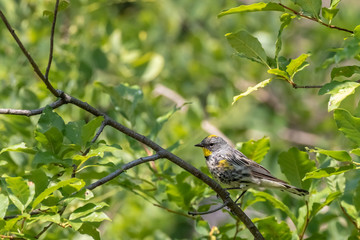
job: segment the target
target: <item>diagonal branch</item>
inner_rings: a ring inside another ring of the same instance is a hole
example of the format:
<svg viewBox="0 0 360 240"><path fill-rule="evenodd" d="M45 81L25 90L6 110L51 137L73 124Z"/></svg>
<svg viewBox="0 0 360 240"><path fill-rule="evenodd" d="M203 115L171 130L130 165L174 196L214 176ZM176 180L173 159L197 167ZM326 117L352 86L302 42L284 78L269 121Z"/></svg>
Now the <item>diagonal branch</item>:
<svg viewBox="0 0 360 240"><path fill-rule="evenodd" d="M57 16L59 3L59 0L56 0L55 8L54 11L54 15L52 25L50 40L50 45L49 58L48 63L45 74L45 78L48 82L49 80L49 78L48 78L51 65L53 57L54 38L55 29Z"/></svg>
<svg viewBox="0 0 360 240"><path fill-rule="evenodd" d="M38 66L34 60L28 52L16 34L14 30L11 26L7 19L1 10L0 11L0 17L5 24L8 30L18 45L21 50L32 66L35 72L40 78L44 83L49 90L54 96L59 97L59 93L56 90L51 84L45 77L40 70Z"/></svg>
<svg viewBox="0 0 360 240"><path fill-rule="evenodd" d="M154 161L161 158L161 154L157 153L156 154L149 156L140 158L132 161L126 164L124 164L121 168L99 180L83 188L85 188L91 190L92 190L104 184L118 176L122 173L131 168L143 163L151 161Z"/></svg>
<svg viewBox="0 0 360 240"><path fill-rule="evenodd" d="M339 27L334 25L328 24L324 22L317 18L311 17L310 17L295 10L289 7L282 4L283 3L279 3L277 4L292 12L296 15L307 19L313 21L317 22L329 28L335 29L346 32L353 34L354 32L351 30Z"/></svg>

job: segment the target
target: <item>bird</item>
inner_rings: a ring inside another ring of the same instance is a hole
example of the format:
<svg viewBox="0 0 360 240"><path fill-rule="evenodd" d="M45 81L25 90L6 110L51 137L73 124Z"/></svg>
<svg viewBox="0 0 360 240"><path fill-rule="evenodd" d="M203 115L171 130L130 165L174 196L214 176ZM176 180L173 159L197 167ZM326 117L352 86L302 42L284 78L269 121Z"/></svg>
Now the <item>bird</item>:
<svg viewBox="0 0 360 240"><path fill-rule="evenodd" d="M259 164L245 156L242 152L233 148L221 137L214 135L210 135L206 137L199 143L194 146L201 147L203 151L209 171L217 181L231 187L227 189L239 189L244 190L237 200L250 188L260 189L263 188L273 188L292 193L301 196L305 196L310 193L306 190L291 185L286 182L275 177L265 168Z"/></svg>

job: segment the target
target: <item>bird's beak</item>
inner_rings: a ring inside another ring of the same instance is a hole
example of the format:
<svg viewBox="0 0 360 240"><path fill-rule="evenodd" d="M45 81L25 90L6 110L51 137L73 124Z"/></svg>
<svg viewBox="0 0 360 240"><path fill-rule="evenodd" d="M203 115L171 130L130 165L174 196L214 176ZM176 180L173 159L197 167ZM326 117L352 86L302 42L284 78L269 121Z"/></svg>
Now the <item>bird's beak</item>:
<svg viewBox="0 0 360 240"><path fill-rule="evenodd" d="M197 147L202 147L204 146L200 143L193 146Z"/></svg>

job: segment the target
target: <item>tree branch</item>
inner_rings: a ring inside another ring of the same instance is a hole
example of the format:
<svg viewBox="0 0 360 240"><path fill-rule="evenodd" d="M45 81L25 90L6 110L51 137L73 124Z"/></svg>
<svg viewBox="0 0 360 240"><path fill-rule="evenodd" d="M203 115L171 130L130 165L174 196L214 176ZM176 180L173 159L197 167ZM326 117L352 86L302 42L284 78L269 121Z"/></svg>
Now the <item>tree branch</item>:
<svg viewBox="0 0 360 240"><path fill-rule="evenodd" d="M55 29L57 16L58 10L59 0L56 0L55 8L54 11L54 15L52 25L50 40L50 44L49 57L48 64L46 69L45 76L44 76L47 81L49 81L48 75L49 77L49 72L50 70L53 57L53 53L54 39Z"/></svg>
<svg viewBox="0 0 360 240"><path fill-rule="evenodd" d="M108 182L118 176L122 173L131 168L143 163L156 160L160 158L161 158L161 154L157 153L156 154L149 156L140 158L132 161L128 163L123 165L121 168L99 180L83 188L86 189L92 190Z"/></svg>
<svg viewBox="0 0 360 240"><path fill-rule="evenodd" d="M58 92L45 77L40 70L38 66L34 60L28 52L16 34L14 30L11 26L7 19L1 10L0 11L0 17L5 24L8 30L18 45L21 50L32 66L35 72L40 78L44 83L49 90L54 96L59 97L59 93Z"/></svg>
<svg viewBox="0 0 360 240"><path fill-rule="evenodd" d="M42 108L30 110L14 109L8 109L0 108L0 114L17 115L23 115L29 117L34 115L38 115L42 113L45 108L46 107L42 107ZM67 103L66 102L64 99L58 99L58 100L48 105L52 108L55 109Z"/></svg>
<svg viewBox="0 0 360 240"><path fill-rule="evenodd" d="M298 12L295 10L282 4L283 3L278 3L279 5L288 10L292 12L296 15L307 19L313 21L317 22L329 28L335 29L346 32L353 34L354 32L351 30L335 26L336 25L331 25L323 22L319 19L318 18L310 17L299 12Z"/></svg>

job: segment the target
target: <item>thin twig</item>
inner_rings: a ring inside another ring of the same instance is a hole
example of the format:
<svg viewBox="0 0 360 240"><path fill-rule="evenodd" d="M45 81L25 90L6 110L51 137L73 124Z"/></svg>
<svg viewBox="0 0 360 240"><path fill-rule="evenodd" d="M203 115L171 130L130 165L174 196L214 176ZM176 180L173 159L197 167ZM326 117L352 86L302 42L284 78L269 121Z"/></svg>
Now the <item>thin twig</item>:
<svg viewBox="0 0 360 240"><path fill-rule="evenodd" d="M131 168L143 163L156 160L160 158L161 158L161 154L158 153L154 154L154 155L141 158L134 160L128 163L123 165L121 168L97 181L83 188L87 189L92 190L108 182L118 176L122 173Z"/></svg>
<svg viewBox="0 0 360 240"><path fill-rule="evenodd" d="M193 219L195 219L195 218L188 215L180 212L174 211L163 206L156 204L152 204L155 206L165 210L171 213L172 213L182 216Z"/></svg>
<svg viewBox="0 0 360 240"><path fill-rule="evenodd" d="M34 238L38 239L41 235L47 231L54 223L55 222L51 222L45 227L43 227L45 228L34 237ZM65 206L58 212L60 216L63 214L66 208L66 206Z"/></svg>
<svg viewBox="0 0 360 240"><path fill-rule="evenodd" d="M300 86L296 84L293 84L293 88L297 89L300 88L321 88L325 85L310 85Z"/></svg>
<svg viewBox="0 0 360 240"><path fill-rule="evenodd" d="M23 115L29 117L34 115L38 115L42 113L44 111L45 107L42 107L42 108L30 110L14 109L6 109L0 108L0 114L17 115ZM67 103L65 101L64 99L58 99L58 100L48 105L53 109L55 109Z"/></svg>
<svg viewBox="0 0 360 240"><path fill-rule="evenodd" d="M304 237L306 229L310 221L309 216L310 218L309 213L309 208L308 201L306 201L306 205L307 209L305 222L304 227L302 230L301 234L299 235L299 239L302 240Z"/></svg>
<svg viewBox="0 0 360 240"><path fill-rule="evenodd" d="M300 16L309 20L317 22L329 28L336 29L338 30L347 32L352 34L355 33L351 30L343 28L333 25L328 24L323 22L319 19L318 18L310 17L301 13L296 11L297 10L291 9L292 8L286 6L281 3L277 3L281 6L292 12L296 15Z"/></svg>
<svg viewBox="0 0 360 240"><path fill-rule="evenodd" d="M355 227L359 232L360 230L360 228L357 223L346 211L341 204L340 202L339 205L342 211L346 217Z"/></svg>
<svg viewBox="0 0 360 240"><path fill-rule="evenodd" d="M53 57L54 39L55 29L57 16L58 10L59 0L56 0L56 2L55 6L53 19L51 31L50 41L50 45L49 56L48 63L45 74L45 78L48 82L49 80L48 75L49 77L49 72L50 70Z"/></svg>
<svg viewBox="0 0 360 240"><path fill-rule="evenodd" d="M0 17L5 24L8 30L13 37L16 42L32 66L35 72L40 78L44 83L49 90L54 96L59 97L59 93L58 92L45 77L40 70L38 66L34 60L28 52L16 34L14 30L11 26L7 19L1 10L0 11Z"/></svg>
<svg viewBox="0 0 360 240"><path fill-rule="evenodd" d="M107 125L107 121L105 118L104 121L102 121L101 125L98 130L97 132L91 141L91 143L95 143L95 142L103 131L106 125ZM90 147L86 149L82 155L82 156L86 156L89 152L90 151Z"/></svg>
<svg viewBox="0 0 360 240"><path fill-rule="evenodd" d="M189 211L188 214L192 216L200 215L204 215L213 213L220 210L225 207L228 203L229 202L224 202L223 204L218 207L215 208L204 212L193 212Z"/></svg>

